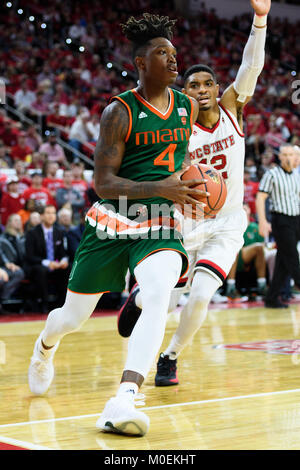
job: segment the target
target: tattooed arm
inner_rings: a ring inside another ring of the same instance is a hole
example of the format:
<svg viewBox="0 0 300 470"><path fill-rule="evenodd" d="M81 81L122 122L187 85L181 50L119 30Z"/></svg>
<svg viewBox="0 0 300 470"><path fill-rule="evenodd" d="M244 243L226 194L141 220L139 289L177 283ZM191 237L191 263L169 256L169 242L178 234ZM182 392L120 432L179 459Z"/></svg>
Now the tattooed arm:
<svg viewBox="0 0 300 470"><path fill-rule="evenodd" d="M127 196L128 199L140 199L155 197L162 197L180 203L196 203L191 195L202 195L206 192L195 189L192 189L191 186L202 183L202 180L181 181L180 177L184 170L181 170L173 174L162 181L150 181L138 182L117 176L119 170L121 165L125 150L125 139L128 131L129 119L126 108L119 101L114 101L105 108L101 118L99 139L96 146L94 158L95 164L95 191L100 198L117 199L121 196Z"/></svg>

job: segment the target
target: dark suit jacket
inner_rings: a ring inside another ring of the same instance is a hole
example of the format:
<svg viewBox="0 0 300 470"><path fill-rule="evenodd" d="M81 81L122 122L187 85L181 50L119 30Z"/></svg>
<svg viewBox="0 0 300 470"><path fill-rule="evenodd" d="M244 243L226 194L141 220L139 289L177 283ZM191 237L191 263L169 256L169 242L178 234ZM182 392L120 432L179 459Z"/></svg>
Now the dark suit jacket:
<svg viewBox="0 0 300 470"><path fill-rule="evenodd" d="M67 233L68 249L69 258L71 262L73 262L75 254L80 242L85 228L85 224L79 224L79 225L75 227L70 229Z"/></svg>
<svg viewBox="0 0 300 470"><path fill-rule="evenodd" d="M42 263L42 260L47 259L47 254L46 243L42 226L41 224L40 224L27 232L25 245L26 249L26 264L30 266ZM53 228L54 256L55 260L60 260L63 258L68 256L67 251L67 242L66 238L61 230L54 225Z"/></svg>

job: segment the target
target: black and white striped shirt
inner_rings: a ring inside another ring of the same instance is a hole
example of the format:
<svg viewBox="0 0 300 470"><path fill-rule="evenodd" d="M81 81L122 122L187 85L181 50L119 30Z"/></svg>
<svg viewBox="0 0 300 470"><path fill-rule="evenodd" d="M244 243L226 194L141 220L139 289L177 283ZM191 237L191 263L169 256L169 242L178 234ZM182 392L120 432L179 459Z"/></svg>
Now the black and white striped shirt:
<svg viewBox="0 0 300 470"><path fill-rule="evenodd" d="M282 214L292 216L296 216L300 214L300 176L297 171L289 172L285 171L281 166L278 166L266 171L262 178L259 185L259 191L268 193L270 198L270 208L271 212L281 213Z"/></svg>

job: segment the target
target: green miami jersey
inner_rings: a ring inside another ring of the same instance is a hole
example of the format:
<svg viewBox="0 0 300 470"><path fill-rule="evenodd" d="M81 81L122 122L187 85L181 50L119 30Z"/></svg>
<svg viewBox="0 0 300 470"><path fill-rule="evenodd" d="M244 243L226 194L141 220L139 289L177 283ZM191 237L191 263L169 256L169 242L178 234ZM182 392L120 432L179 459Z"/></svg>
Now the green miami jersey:
<svg viewBox="0 0 300 470"><path fill-rule="evenodd" d="M129 126L126 138L125 153L117 176L138 182L149 181L159 181L165 179L173 173L181 169L185 156L193 125L192 119L193 107L191 99L186 95L176 90L169 89L169 106L166 112L162 113L145 100L134 88L111 99L120 101L126 107L129 117ZM166 203L170 206L174 202L161 198L130 200L129 204L140 204L146 206ZM102 202L113 204L118 212L119 201L113 200L106 200Z"/></svg>
<svg viewBox="0 0 300 470"><path fill-rule="evenodd" d="M181 276L188 270L188 258L182 243L179 223L175 219L171 208L174 203L163 198L155 197L149 199L127 200L123 208L121 200L100 200L91 207L86 216L86 228L76 254L69 282L68 289L76 293L97 293L111 291L123 291L125 284L125 278L128 268L133 275L136 266L149 256L164 249L178 252L182 258ZM127 110L129 118L129 126L125 142L125 151L118 176L137 182L148 181L159 181L163 184L163 180L182 167L192 129L193 104L190 98L175 90L169 89L169 107L165 113L161 113L134 90L128 91L112 99L120 101ZM153 214L153 208L159 208L159 213Z"/></svg>

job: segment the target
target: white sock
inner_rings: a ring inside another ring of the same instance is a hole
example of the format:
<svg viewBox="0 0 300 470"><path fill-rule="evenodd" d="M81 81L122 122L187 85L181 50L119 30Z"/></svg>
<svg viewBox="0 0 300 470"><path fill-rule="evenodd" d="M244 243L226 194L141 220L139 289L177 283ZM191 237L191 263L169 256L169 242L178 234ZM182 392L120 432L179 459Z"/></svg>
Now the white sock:
<svg viewBox="0 0 300 470"><path fill-rule="evenodd" d="M43 337L44 329L40 335L39 340L37 344L37 348L39 355L41 359L49 359L54 354L55 350L55 345L46 345L43 339ZM45 345L46 347L46 348L44 347Z"/></svg>
<svg viewBox="0 0 300 470"><path fill-rule="evenodd" d="M134 395L138 393L139 389L138 385L136 383L132 382L122 382L119 387L118 392L117 390L117 395L123 395L127 393L130 393Z"/></svg>
<svg viewBox="0 0 300 470"><path fill-rule="evenodd" d="M257 281L258 285L265 285L266 283L266 278L262 277L264 278L258 278Z"/></svg>
<svg viewBox="0 0 300 470"><path fill-rule="evenodd" d="M177 353L173 351L169 352L166 350L164 353L165 356L168 355L170 360L174 360L177 359L178 355Z"/></svg>

